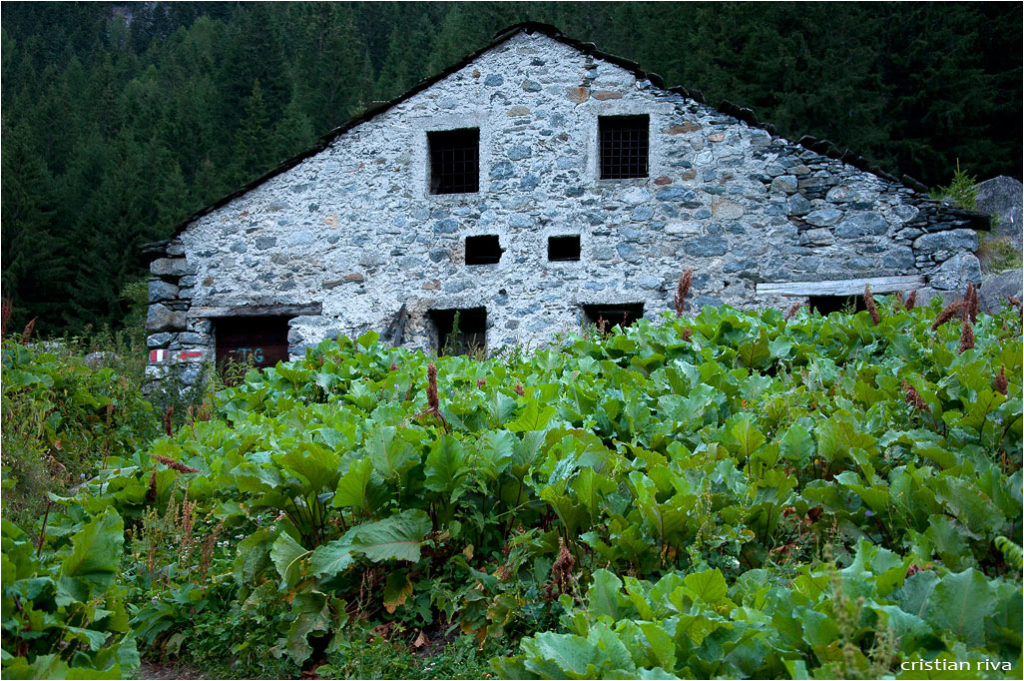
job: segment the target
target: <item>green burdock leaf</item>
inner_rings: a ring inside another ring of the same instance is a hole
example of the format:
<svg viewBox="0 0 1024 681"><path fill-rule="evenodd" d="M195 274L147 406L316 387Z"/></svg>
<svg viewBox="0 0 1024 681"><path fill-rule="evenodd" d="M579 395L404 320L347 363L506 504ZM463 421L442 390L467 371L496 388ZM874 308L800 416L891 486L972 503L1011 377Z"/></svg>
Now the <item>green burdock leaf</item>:
<svg viewBox="0 0 1024 681"><path fill-rule="evenodd" d="M288 632L287 643L288 654L296 664L301 664L307 660L313 651L308 641L309 635L315 632L330 632L331 615L327 596L321 592L311 591L297 594L293 602L292 611L296 616Z"/></svg>
<svg viewBox="0 0 1024 681"><path fill-rule="evenodd" d="M353 531L352 529L342 537L329 543L320 546L315 549L310 560L311 572L318 577L332 577L344 571L354 562L353 549L351 542Z"/></svg>
<svg viewBox="0 0 1024 681"><path fill-rule="evenodd" d="M403 511L384 520L363 524L353 529L352 550L362 552L372 563L392 559L416 562L420 559L420 546L426 535L433 528L430 519L426 512L418 509Z"/></svg>
<svg viewBox="0 0 1024 681"><path fill-rule="evenodd" d="M797 462L806 462L812 460L815 450L815 446L813 438L807 429L798 422L789 427L779 442L779 455L785 459Z"/></svg>
<svg viewBox="0 0 1024 681"><path fill-rule="evenodd" d="M276 460L287 465L304 480L307 486L306 492L320 493L328 489L333 490L339 474L340 456L327 447L311 442L298 442L295 447L283 455L276 457Z"/></svg>
<svg viewBox="0 0 1024 681"><path fill-rule="evenodd" d="M766 440L765 436L753 426L749 418L745 417L738 421L732 426L731 431L739 446L738 454L743 457L748 457L755 451L764 444Z"/></svg>
<svg viewBox="0 0 1024 681"><path fill-rule="evenodd" d="M596 644L578 636L567 634L559 634L545 632L535 636L531 639L523 639L522 648L527 657L526 664L528 670L541 673L543 678L593 678L597 667L600 663L601 654Z"/></svg>
<svg viewBox="0 0 1024 681"><path fill-rule="evenodd" d="M305 548L288 533L282 531L274 542L270 553L271 559L282 579L282 588L291 588L297 583L301 574L301 568L300 559L309 553Z"/></svg>
<svg viewBox="0 0 1024 681"><path fill-rule="evenodd" d="M431 449L426 458L424 469L425 477L424 486L431 491L439 492L452 491L458 487L459 479L466 470L465 461L466 457L461 442L449 435L445 434L431 445Z"/></svg>
<svg viewBox="0 0 1024 681"><path fill-rule="evenodd" d="M593 581L587 593L588 606L589 611L596 615L608 615L614 620L618 620L621 610L618 603L619 597L619 590L623 585L617 576L605 569L599 569L593 573Z"/></svg>
<svg viewBox="0 0 1024 681"><path fill-rule="evenodd" d="M58 606L66 606L75 601L88 601L93 594L106 591L112 584L120 563L124 540L124 527L122 518L109 507L103 514L95 518L72 537L72 552L64 559L58 579L56 601Z"/></svg>
<svg viewBox="0 0 1024 681"><path fill-rule="evenodd" d="M372 478L374 470L373 463L369 456L352 462L345 474L340 477L332 504L336 507L351 507L361 509L368 508L367 488Z"/></svg>
<svg viewBox="0 0 1024 681"><path fill-rule="evenodd" d="M969 648L982 647L985 642L985 619L995 611L996 603L992 585L982 573L972 568L962 572L947 574L936 585L929 602L926 619L936 627L950 631L964 638Z"/></svg>
<svg viewBox="0 0 1024 681"><path fill-rule="evenodd" d="M404 439L393 425L374 428L367 436L365 447L377 471L386 479L394 479L419 462L419 453Z"/></svg>
<svg viewBox="0 0 1024 681"><path fill-rule="evenodd" d="M413 590L413 585L408 574L404 571L394 571L388 575L383 594L383 603L386 610L389 614L393 614L397 608L403 605L412 594Z"/></svg>
<svg viewBox="0 0 1024 681"><path fill-rule="evenodd" d="M543 431L557 413L557 409L549 405L541 408L537 401L531 400L515 419L507 424L506 427L511 432Z"/></svg>
<svg viewBox="0 0 1024 681"><path fill-rule="evenodd" d="M233 575L237 584L242 585L253 581L262 568L267 565L267 555L274 542L273 531L268 527L262 527L239 542L236 551L236 555L233 566Z"/></svg>
<svg viewBox="0 0 1024 681"><path fill-rule="evenodd" d="M690 592L693 597L713 606L725 602L728 591L727 585L724 577L718 569L712 569L685 575L684 584Z"/></svg>

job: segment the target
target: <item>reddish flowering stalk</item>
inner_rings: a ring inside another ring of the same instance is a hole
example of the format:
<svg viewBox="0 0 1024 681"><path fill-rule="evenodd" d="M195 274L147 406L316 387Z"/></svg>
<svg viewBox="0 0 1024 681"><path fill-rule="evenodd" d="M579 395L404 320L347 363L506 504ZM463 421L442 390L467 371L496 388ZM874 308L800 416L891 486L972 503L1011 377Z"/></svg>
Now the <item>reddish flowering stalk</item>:
<svg viewBox="0 0 1024 681"><path fill-rule="evenodd" d="M486 385L486 380L481 378L477 380L477 386L479 389L483 389Z"/></svg>
<svg viewBox="0 0 1024 681"><path fill-rule="evenodd" d="M169 405L163 413L163 422L165 434L169 437L173 436L172 421L173 412L174 410L173 405Z"/></svg>
<svg viewBox="0 0 1024 681"><path fill-rule="evenodd" d="M789 309L785 317L784 321L788 321L795 316L798 311L805 304L802 302L797 302Z"/></svg>
<svg viewBox="0 0 1024 681"><path fill-rule="evenodd" d="M693 269L688 269L680 276L674 301L677 318L681 317L685 308L685 300L691 286L693 273Z"/></svg>
<svg viewBox="0 0 1024 681"><path fill-rule="evenodd" d="M873 324L877 326L880 322L880 315L876 304L868 284L865 284L864 294L863 295L865 306L869 313L873 322Z"/></svg>
<svg viewBox="0 0 1024 681"><path fill-rule="evenodd" d="M28 322L24 328L21 339L21 344L27 344L31 336L34 326L35 322L37 318L34 318Z"/></svg>
<svg viewBox="0 0 1024 681"><path fill-rule="evenodd" d="M906 403L919 410L926 411L930 413L930 409L913 385L903 379L902 384L902 388L904 391L905 396L904 398Z"/></svg>
<svg viewBox="0 0 1024 681"><path fill-rule="evenodd" d="M973 348L975 345L975 337L973 331L973 327L965 311L965 319L963 320L961 340L959 346L959 353L961 354L967 350Z"/></svg>
<svg viewBox="0 0 1024 681"><path fill-rule="evenodd" d="M993 386L996 391L1006 396L1008 391L1008 381L1005 375L1005 365L1001 365L1000 372L995 378L993 382Z"/></svg>
<svg viewBox="0 0 1024 681"><path fill-rule="evenodd" d="M967 306L966 312L970 320L971 324L976 324L978 315L979 308L978 289L973 283L968 285L968 291L966 296Z"/></svg>
<svg viewBox="0 0 1024 681"><path fill-rule="evenodd" d="M915 307L916 303L917 293L916 289L911 292L906 301L904 306L907 311L911 310Z"/></svg>
<svg viewBox="0 0 1024 681"><path fill-rule="evenodd" d="M149 503L152 503L156 501L157 493L156 467L154 465L150 478L146 498Z"/></svg>
<svg viewBox="0 0 1024 681"><path fill-rule="evenodd" d="M13 311L13 302L9 299L3 299L0 305L0 336L6 336L7 327Z"/></svg>
<svg viewBox="0 0 1024 681"><path fill-rule="evenodd" d="M520 396L524 396L524 389L521 383L517 383L514 387L514 391L516 394Z"/></svg>
<svg viewBox="0 0 1024 681"><path fill-rule="evenodd" d="M692 330L689 328L684 328L681 333L683 340L687 342L691 341L692 334Z"/></svg>
<svg viewBox="0 0 1024 681"><path fill-rule="evenodd" d="M894 294L895 299L899 307L903 307L904 303L902 291L897 290Z"/></svg>
<svg viewBox="0 0 1024 681"><path fill-rule="evenodd" d="M439 402L437 390L437 370L435 365L431 363L427 366L428 380L427 397L429 409L434 412L439 412Z"/></svg>
<svg viewBox="0 0 1024 681"><path fill-rule="evenodd" d="M933 331L948 321L958 316L962 315L963 311L966 306L966 301L960 300L949 304L942 310L933 323L931 327Z"/></svg>
<svg viewBox="0 0 1024 681"><path fill-rule="evenodd" d="M196 469L164 456L153 454L152 456L158 461L172 469L182 473L195 473L200 472Z"/></svg>

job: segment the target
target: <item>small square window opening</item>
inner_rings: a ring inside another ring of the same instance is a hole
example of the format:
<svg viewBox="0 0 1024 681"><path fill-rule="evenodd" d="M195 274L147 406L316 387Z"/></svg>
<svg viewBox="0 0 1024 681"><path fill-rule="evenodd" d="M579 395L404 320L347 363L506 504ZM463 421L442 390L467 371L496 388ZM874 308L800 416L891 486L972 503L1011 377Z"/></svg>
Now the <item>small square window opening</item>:
<svg viewBox="0 0 1024 681"><path fill-rule="evenodd" d="M456 129L458 130L427 132L431 168L430 193L435 194L468 193L479 192L479 128Z"/></svg>
<svg viewBox="0 0 1024 681"><path fill-rule="evenodd" d="M500 246L498 235L484 235L482 236L472 236L466 237L465 246L465 261L466 265L479 265L494 264L499 263L503 250Z"/></svg>
<svg viewBox="0 0 1024 681"><path fill-rule="evenodd" d="M214 328L216 341L216 366L223 371L230 365L249 365L259 368L275 366L279 361L289 361L288 339L289 319L285 317L230 317L216 320Z"/></svg>
<svg viewBox="0 0 1024 681"><path fill-rule="evenodd" d="M649 118L646 114L638 116L599 116L600 174L601 179L643 178L648 176L649 135Z"/></svg>
<svg viewBox="0 0 1024 681"><path fill-rule="evenodd" d="M644 303L628 303L626 304L601 304L583 305L584 324L596 326L603 332L617 326L624 328L632 324L644 315Z"/></svg>
<svg viewBox="0 0 1024 681"><path fill-rule="evenodd" d="M580 235L568 235L566 236L557 236L549 237L548 242L548 261L579 261L581 252Z"/></svg>

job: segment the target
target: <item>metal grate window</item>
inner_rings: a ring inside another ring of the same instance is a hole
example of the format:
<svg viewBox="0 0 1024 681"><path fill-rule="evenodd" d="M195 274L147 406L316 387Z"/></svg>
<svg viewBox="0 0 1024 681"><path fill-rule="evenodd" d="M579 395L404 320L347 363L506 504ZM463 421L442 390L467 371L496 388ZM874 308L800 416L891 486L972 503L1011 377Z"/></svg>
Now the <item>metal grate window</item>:
<svg viewBox="0 0 1024 681"><path fill-rule="evenodd" d="M638 116L609 116L599 117L600 154L600 179L616 179L648 177L649 131L649 119L647 115Z"/></svg>
<svg viewBox="0 0 1024 681"><path fill-rule="evenodd" d="M479 128L468 128L446 131L428 132L431 164L431 179L430 192L436 194L479 192Z"/></svg>

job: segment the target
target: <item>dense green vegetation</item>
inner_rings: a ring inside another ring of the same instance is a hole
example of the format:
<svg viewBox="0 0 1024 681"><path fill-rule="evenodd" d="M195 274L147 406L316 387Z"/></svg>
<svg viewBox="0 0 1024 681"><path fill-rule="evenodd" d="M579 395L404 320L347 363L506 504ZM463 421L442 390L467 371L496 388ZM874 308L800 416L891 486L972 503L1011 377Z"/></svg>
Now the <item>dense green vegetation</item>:
<svg viewBox="0 0 1024 681"><path fill-rule="evenodd" d="M969 662L968 678L1019 678L1021 659L1022 322L1016 308L977 317L962 303L938 326L939 304L908 311L893 298L855 314L755 312L705 308L692 319L668 317L604 336L594 333L528 355L515 352L489 359L436 357L380 346L375 334L323 343L300 360L248 375L177 429L137 450L110 453L78 488L54 495L47 519L3 525L3 676L130 675L143 657L183 659L226 676L285 678L314 670L323 678L361 676L480 677L488 667L503 677L580 678L916 678L902 662ZM5 378L15 362L23 375L52 360L39 350L4 344ZM38 383L4 380L5 400L40 399Z"/></svg>
<svg viewBox="0 0 1024 681"><path fill-rule="evenodd" d="M145 274L137 256L140 244L166 237L188 214L252 180L374 102L388 99L488 42L496 30L525 19L553 23L568 34L634 60L672 83L700 89L712 105L724 98L751 108L791 139L809 133L850 148L897 174L904 171L933 186L950 178L955 160L977 177L1021 173L1021 12L1013 3L465 3L4 3L2 9L3 290L14 301L17 326L38 315L42 334L122 323L129 303L118 295L127 283Z"/></svg>

